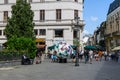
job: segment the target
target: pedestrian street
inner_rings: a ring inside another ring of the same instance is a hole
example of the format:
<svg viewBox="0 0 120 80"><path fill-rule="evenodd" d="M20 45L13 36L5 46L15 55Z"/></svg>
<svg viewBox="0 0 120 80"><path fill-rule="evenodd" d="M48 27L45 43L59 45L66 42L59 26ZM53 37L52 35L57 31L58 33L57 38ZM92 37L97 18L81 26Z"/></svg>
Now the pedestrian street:
<svg viewBox="0 0 120 80"><path fill-rule="evenodd" d="M26 65L22 65L14 66L9 68L9 67L5 69L6 68L1 68L0 71L0 80L120 80L120 63L118 63L114 61L96 61L94 60L92 64L87 63L86 65L83 60L80 64L79 62L79 66L75 66L75 63L72 63L70 59L68 62L69 63L54 63L47 59L46 59L40 64Z"/></svg>

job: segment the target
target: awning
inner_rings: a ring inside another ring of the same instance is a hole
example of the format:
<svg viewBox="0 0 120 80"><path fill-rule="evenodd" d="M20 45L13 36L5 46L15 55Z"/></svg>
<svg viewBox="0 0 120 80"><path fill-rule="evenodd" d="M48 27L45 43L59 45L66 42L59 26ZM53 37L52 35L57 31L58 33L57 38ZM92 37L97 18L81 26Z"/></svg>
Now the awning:
<svg viewBox="0 0 120 80"><path fill-rule="evenodd" d="M45 48L46 45L44 44L42 45L37 45L37 47L41 48Z"/></svg>
<svg viewBox="0 0 120 80"><path fill-rule="evenodd" d="M36 42L45 42L45 38L38 38L37 37Z"/></svg>
<svg viewBox="0 0 120 80"><path fill-rule="evenodd" d="M111 50L114 51L120 50L120 46L118 46L114 48Z"/></svg>
<svg viewBox="0 0 120 80"><path fill-rule="evenodd" d="M49 50L53 50L55 47L55 45L50 46L48 48Z"/></svg>
<svg viewBox="0 0 120 80"><path fill-rule="evenodd" d="M106 48L99 45L96 45L97 50L100 50L105 51L106 49Z"/></svg>
<svg viewBox="0 0 120 80"><path fill-rule="evenodd" d="M93 50L97 50L96 46L94 46L88 45L90 46L85 46L84 49L88 49L88 50L92 49Z"/></svg>

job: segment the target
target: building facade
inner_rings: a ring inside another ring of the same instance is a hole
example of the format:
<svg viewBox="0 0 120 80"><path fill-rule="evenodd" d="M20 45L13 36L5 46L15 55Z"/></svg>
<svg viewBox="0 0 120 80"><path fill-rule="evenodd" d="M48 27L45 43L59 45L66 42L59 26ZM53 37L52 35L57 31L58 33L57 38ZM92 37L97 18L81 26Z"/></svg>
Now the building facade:
<svg viewBox="0 0 120 80"><path fill-rule="evenodd" d="M76 39L78 39L82 45L82 33L84 24L83 17L83 6L84 0L28 0L28 1L31 5L31 9L33 10L34 14L34 24L35 22L34 30L36 37L36 41L38 45L41 44L47 44L45 45L50 46L59 41L65 41L70 44L73 44L73 40ZM11 16L11 6L15 4L16 2L16 0L0 0L0 43L1 45L7 41L6 37L4 33L4 30L7 22L7 18ZM78 24L76 25L75 17L79 17Z"/></svg>
<svg viewBox="0 0 120 80"><path fill-rule="evenodd" d="M106 29L105 33L106 45L108 51L109 49L109 51L115 47L118 46L120 46L120 0L115 0L110 4L109 8L106 21Z"/></svg>
<svg viewBox="0 0 120 80"><path fill-rule="evenodd" d="M104 21L100 24L99 28L98 26L97 28L94 32L93 37L93 44L98 48L101 50L106 50L105 37L106 25L106 21Z"/></svg>

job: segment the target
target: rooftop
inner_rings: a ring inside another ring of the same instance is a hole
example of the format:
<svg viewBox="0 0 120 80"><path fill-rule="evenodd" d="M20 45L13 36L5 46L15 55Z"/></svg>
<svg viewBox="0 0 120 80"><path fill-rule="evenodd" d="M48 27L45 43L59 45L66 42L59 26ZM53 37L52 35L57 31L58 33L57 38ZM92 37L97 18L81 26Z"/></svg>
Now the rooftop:
<svg viewBox="0 0 120 80"><path fill-rule="evenodd" d="M115 0L110 4L109 9L107 15L108 15L120 6L120 0Z"/></svg>

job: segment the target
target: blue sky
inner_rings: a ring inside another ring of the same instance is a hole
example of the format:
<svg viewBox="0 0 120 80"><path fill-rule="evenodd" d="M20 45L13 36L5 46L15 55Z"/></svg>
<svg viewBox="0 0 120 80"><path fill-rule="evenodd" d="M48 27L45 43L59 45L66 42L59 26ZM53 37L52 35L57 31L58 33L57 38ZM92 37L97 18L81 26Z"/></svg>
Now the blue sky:
<svg viewBox="0 0 120 80"><path fill-rule="evenodd" d="M100 24L100 23L106 20L107 14L109 7L110 3L111 3L115 0L85 0L84 3L83 17L85 21L84 32L85 33L89 34L93 34L94 30L96 30L96 26L97 28Z"/></svg>

